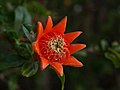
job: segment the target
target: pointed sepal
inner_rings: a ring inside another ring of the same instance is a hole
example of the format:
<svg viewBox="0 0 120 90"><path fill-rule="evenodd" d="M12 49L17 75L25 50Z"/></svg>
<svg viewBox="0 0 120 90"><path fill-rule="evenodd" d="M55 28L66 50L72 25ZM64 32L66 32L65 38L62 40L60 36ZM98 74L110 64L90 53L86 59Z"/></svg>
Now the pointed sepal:
<svg viewBox="0 0 120 90"><path fill-rule="evenodd" d="M70 54L74 54L73 53L78 51L81 50L87 46L84 44L72 44L68 46L68 48L70 52Z"/></svg>
<svg viewBox="0 0 120 90"><path fill-rule="evenodd" d="M32 48L39 56L40 54L39 44L38 41L34 42L32 44Z"/></svg>
<svg viewBox="0 0 120 90"><path fill-rule="evenodd" d="M48 60L43 57L39 57L41 58L41 68L40 66L41 70L44 70L49 64Z"/></svg>
<svg viewBox="0 0 120 90"><path fill-rule="evenodd" d="M74 57L72 56L71 55L68 59L63 62L63 65L71 66L76 67L82 67L84 65Z"/></svg>
<svg viewBox="0 0 120 90"><path fill-rule="evenodd" d="M62 33L62 35L65 31L67 20L67 15L65 18L61 20L58 24L53 27L53 31L60 33Z"/></svg>
<svg viewBox="0 0 120 90"><path fill-rule="evenodd" d="M68 33L63 36L65 40L69 43L70 43L82 33L83 32L77 31L76 32Z"/></svg>
<svg viewBox="0 0 120 90"><path fill-rule="evenodd" d="M39 40L43 33L43 27L41 22L37 22L37 36L36 40Z"/></svg>
<svg viewBox="0 0 120 90"><path fill-rule="evenodd" d="M46 21L45 33L47 33L51 31L53 26L53 24L51 16L48 16L47 20Z"/></svg>
<svg viewBox="0 0 120 90"><path fill-rule="evenodd" d="M57 62L53 62L49 64L54 68L58 75L59 74L61 77L63 74L63 69L62 64L61 64Z"/></svg>

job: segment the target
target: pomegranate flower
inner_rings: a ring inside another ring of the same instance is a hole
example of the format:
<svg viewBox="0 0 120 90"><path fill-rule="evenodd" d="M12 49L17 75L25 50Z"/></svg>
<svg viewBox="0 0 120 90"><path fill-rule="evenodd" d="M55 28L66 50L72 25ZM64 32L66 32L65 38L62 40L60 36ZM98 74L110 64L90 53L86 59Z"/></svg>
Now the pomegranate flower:
<svg viewBox="0 0 120 90"><path fill-rule="evenodd" d="M35 52L36 53L37 53L40 59L41 63L41 65L40 65L42 70L46 68L49 65L54 68L57 73L61 76L63 75L63 69L62 65L72 66L77 67L82 67L83 65L82 63L78 61L75 57L71 56L72 53L73 55L73 53L86 47L86 45L84 44L70 44L75 38L79 36L82 32L78 31L70 33L64 34L65 29L66 27L67 17L66 17L62 20L55 26L53 28L53 25L52 20L50 16L49 15L47 20L45 29L44 30L42 25L41 22L38 22L37 25L37 34L36 41L32 43L32 47Z"/></svg>

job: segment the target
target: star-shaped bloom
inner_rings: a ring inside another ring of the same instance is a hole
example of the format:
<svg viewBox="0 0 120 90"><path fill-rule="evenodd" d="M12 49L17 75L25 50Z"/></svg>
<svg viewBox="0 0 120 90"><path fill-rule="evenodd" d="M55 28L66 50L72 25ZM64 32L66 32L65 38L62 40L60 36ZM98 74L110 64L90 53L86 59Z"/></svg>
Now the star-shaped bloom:
<svg viewBox="0 0 120 90"><path fill-rule="evenodd" d="M66 26L67 18L68 17L66 17L59 22L58 24L53 27L53 23L51 18L49 15L46 23L46 26L43 30L43 27L40 21L39 23L38 21L37 26L37 35L36 40L37 41L33 42L32 47L35 52L36 53L37 53L41 62L41 66L40 64L42 70L46 68L49 65L54 68L57 73L61 76L63 75L63 66L61 65L64 65L76 67L81 67L84 65L74 57L70 55L77 51L82 49L86 47L86 45L84 44L71 44L72 41L82 33L83 32L78 31L70 33L64 34Z"/></svg>

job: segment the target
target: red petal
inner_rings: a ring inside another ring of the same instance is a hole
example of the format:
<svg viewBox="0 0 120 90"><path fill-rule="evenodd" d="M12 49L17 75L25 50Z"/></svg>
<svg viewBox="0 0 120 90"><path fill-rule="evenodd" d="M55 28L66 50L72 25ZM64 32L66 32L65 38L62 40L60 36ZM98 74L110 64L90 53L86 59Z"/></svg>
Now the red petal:
<svg viewBox="0 0 120 90"><path fill-rule="evenodd" d="M86 47L86 45L84 44L72 44L68 46L68 48L70 52L70 54L73 54L74 52L78 52L77 51L82 49Z"/></svg>
<svg viewBox="0 0 120 90"><path fill-rule="evenodd" d="M71 43L75 38L79 36L82 32L78 31L76 32L68 33L63 36L65 40L69 43Z"/></svg>
<svg viewBox="0 0 120 90"><path fill-rule="evenodd" d="M84 65L82 63L77 60L77 59L72 56L71 55L68 59L63 62L63 65L66 65L76 67L82 67Z"/></svg>
<svg viewBox="0 0 120 90"><path fill-rule="evenodd" d="M52 16L48 16L47 21L45 22L47 22L45 30L45 33L49 32L52 28L53 24L51 17Z"/></svg>
<svg viewBox="0 0 120 90"><path fill-rule="evenodd" d="M38 42L36 41L37 42L33 42L32 45L32 49L39 55L40 55L40 51Z"/></svg>
<svg viewBox="0 0 120 90"><path fill-rule="evenodd" d="M53 31L60 33L64 33L66 27L67 17L67 15L65 18L60 21L57 25L53 27Z"/></svg>
<svg viewBox="0 0 120 90"><path fill-rule="evenodd" d="M43 27L41 23L42 22L37 22L37 36L36 40L39 40L42 35L43 31Z"/></svg>
<svg viewBox="0 0 120 90"><path fill-rule="evenodd" d="M61 64L57 62L54 62L50 63L50 64L61 77L63 74L63 68Z"/></svg>
<svg viewBox="0 0 120 90"><path fill-rule="evenodd" d="M41 58L41 70L45 69L49 64L48 60L43 57L39 57Z"/></svg>

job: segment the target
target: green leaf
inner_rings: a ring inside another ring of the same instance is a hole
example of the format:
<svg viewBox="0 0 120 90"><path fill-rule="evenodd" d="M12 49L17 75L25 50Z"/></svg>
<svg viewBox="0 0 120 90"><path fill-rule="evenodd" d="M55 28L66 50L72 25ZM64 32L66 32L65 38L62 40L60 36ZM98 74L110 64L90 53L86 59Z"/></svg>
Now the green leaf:
<svg viewBox="0 0 120 90"><path fill-rule="evenodd" d="M109 51L113 54L118 58L120 59L120 53L119 53L115 50L111 48L108 48L108 52Z"/></svg>
<svg viewBox="0 0 120 90"><path fill-rule="evenodd" d="M119 58L114 55L114 54L107 52L105 53L105 57L112 61L113 65L114 63L115 68L120 68L120 62Z"/></svg>
<svg viewBox="0 0 120 90"><path fill-rule="evenodd" d="M105 40L101 40L101 43L100 41L101 48L103 51L107 50L108 45L109 46L107 41Z"/></svg>
<svg viewBox="0 0 120 90"><path fill-rule="evenodd" d="M15 10L15 18L14 25L16 30L20 30L21 26L22 23L29 24L31 24L32 21L31 16L27 10L26 7L22 6L18 6Z"/></svg>
<svg viewBox="0 0 120 90"><path fill-rule="evenodd" d="M23 26L22 24L22 28L26 36L31 43L33 40L33 39L30 33L24 24Z"/></svg>
<svg viewBox="0 0 120 90"><path fill-rule="evenodd" d="M112 47L115 51L120 52L120 44L117 42L113 42L112 45Z"/></svg>
<svg viewBox="0 0 120 90"><path fill-rule="evenodd" d="M23 66L21 70L23 76L28 77L30 77L36 74L39 68L38 62L30 61L28 62L26 62Z"/></svg>
<svg viewBox="0 0 120 90"><path fill-rule="evenodd" d="M0 61L0 70L11 68L20 66L21 65L25 62L25 59L22 57L15 54L11 54L9 55L8 55L4 58L1 60Z"/></svg>
<svg viewBox="0 0 120 90"><path fill-rule="evenodd" d="M15 31L4 31L4 35L8 38L10 39L8 40L13 40L18 39L19 36L18 35Z"/></svg>
<svg viewBox="0 0 120 90"><path fill-rule="evenodd" d="M61 90L64 90L65 79L65 75L63 73L63 76L58 75L59 78L61 82L62 87Z"/></svg>
<svg viewBox="0 0 120 90"><path fill-rule="evenodd" d="M14 26L15 24L15 29L18 30L20 29L20 26L23 21L24 16L23 7L19 6L15 9L15 19Z"/></svg>

